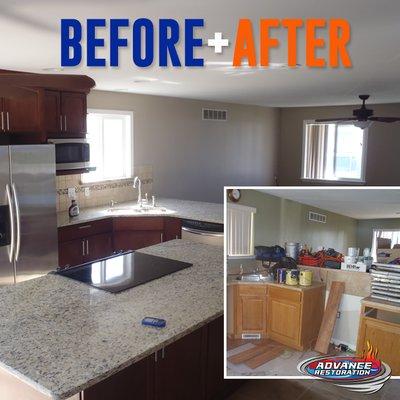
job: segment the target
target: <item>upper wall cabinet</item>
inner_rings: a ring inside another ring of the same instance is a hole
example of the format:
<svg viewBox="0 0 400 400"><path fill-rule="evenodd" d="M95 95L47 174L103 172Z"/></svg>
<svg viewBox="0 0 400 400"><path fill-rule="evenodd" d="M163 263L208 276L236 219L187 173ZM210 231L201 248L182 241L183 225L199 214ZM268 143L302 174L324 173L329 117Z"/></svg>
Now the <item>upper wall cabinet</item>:
<svg viewBox="0 0 400 400"><path fill-rule="evenodd" d="M17 133L31 135L34 142L38 142L42 141L43 137L39 137L41 132L41 116L42 110L41 97L41 92L39 89L27 88L13 88L9 90L2 91L0 99L0 124L1 132L10 134Z"/></svg>
<svg viewBox="0 0 400 400"><path fill-rule="evenodd" d="M44 123L46 132L48 137L84 137L86 134L86 121L87 114L86 93L71 92L63 92L51 90L45 90L45 108Z"/></svg>
<svg viewBox="0 0 400 400"><path fill-rule="evenodd" d="M46 143L48 138L55 137L84 137L86 133L86 123L87 109L86 96L96 83L88 76L70 75L57 75L22 73L0 70L0 132L6 134L10 143L26 144L33 143Z"/></svg>

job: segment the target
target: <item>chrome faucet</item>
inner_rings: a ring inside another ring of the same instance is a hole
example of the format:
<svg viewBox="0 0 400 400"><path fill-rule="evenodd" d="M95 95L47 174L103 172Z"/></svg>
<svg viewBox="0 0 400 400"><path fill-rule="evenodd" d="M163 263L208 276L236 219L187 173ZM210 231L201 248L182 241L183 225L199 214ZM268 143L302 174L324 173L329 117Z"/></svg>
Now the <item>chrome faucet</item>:
<svg viewBox="0 0 400 400"><path fill-rule="evenodd" d="M141 207L142 203L141 185L141 181L139 177L137 175L134 179L133 186L133 188L138 188L138 198L137 202Z"/></svg>

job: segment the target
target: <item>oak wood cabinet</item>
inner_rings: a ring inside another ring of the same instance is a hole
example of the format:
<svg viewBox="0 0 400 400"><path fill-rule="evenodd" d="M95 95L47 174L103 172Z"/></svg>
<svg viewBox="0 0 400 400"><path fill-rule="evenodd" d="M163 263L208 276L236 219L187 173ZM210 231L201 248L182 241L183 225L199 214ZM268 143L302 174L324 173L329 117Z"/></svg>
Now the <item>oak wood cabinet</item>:
<svg viewBox="0 0 400 400"><path fill-rule="evenodd" d="M398 355L400 347L400 307L389 302L367 298L362 301L361 314L359 326L357 345L357 355L362 356L368 349L368 343L378 352L377 357L388 364L392 370L392 375L396 376L400 374L400 359Z"/></svg>
<svg viewBox="0 0 400 400"><path fill-rule="evenodd" d="M112 376L84 391L85 400L147 400L184 400L188 399L201 400L220 400L232 391L230 387L236 388L238 381L232 386L229 381L224 381L223 376L223 316L190 333L148 357Z"/></svg>
<svg viewBox="0 0 400 400"><path fill-rule="evenodd" d="M237 285L236 292L236 336L241 338L244 335L259 335L263 338L267 336L266 328L267 306L267 286L263 285L243 284L241 285Z"/></svg>
<svg viewBox="0 0 400 400"><path fill-rule="evenodd" d="M325 285L315 285L309 288L297 288L274 284L246 284L234 284L228 291L228 304L234 308L233 312L228 311L228 334L234 338L241 338L245 335L259 334L261 338L269 338L293 348L300 350L310 348L318 336L324 310L325 290Z"/></svg>

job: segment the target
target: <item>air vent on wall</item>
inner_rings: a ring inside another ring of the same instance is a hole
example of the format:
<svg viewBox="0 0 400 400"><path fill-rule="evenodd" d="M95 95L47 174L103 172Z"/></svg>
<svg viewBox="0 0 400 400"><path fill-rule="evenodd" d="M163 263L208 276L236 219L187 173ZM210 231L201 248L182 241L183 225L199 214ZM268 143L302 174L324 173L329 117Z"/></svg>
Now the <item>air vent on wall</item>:
<svg viewBox="0 0 400 400"><path fill-rule="evenodd" d="M253 333L255 334L245 333L243 334L242 335L242 339L247 339L252 340L257 339L261 339L261 334L257 333L259 334Z"/></svg>
<svg viewBox="0 0 400 400"><path fill-rule="evenodd" d="M227 110L212 109L204 108L202 110L202 119L204 120L223 121L227 121Z"/></svg>
<svg viewBox="0 0 400 400"><path fill-rule="evenodd" d="M309 221L321 223L326 223L327 219L327 216L323 214L318 213L310 211L309 212Z"/></svg>

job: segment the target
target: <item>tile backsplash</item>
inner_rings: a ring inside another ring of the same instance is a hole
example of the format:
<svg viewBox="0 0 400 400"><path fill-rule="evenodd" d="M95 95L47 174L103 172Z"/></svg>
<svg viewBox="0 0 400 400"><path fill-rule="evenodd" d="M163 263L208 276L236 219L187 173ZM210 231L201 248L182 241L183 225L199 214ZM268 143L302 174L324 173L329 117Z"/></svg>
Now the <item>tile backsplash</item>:
<svg viewBox="0 0 400 400"><path fill-rule="evenodd" d="M57 211L67 211L72 201L68 196L68 188L75 188L76 194L76 199L80 208L94 207L96 206L109 205L112 200L118 203L129 201L137 200L137 189L133 189L133 179L121 180L87 184L81 183L81 174L76 175L56 176L57 194ZM147 165L135 166L134 171L134 176L139 176L142 181L142 195L148 192L149 198L152 194L152 185L153 181L152 166ZM85 197L85 187L89 188L89 196Z"/></svg>

